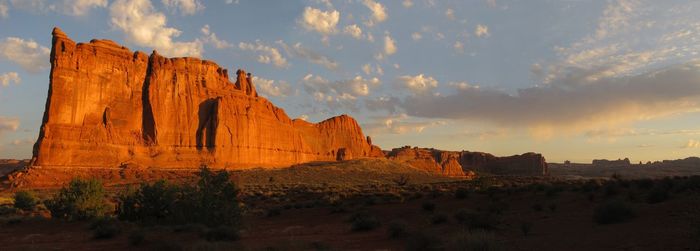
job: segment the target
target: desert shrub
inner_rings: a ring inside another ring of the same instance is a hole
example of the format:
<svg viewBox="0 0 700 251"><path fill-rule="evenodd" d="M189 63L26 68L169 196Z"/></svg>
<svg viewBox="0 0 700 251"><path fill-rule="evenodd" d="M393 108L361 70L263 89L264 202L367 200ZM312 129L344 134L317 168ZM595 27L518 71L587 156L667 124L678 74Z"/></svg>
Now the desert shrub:
<svg viewBox="0 0 700 251"><path fill-rule="evenodd" d="M612 197L620 193L620 189L619 185L615 182L609 181L608 183L607 181L603 188L603 192L606 197Z"/></svg>
<svg viewBox="0 0 700 251"><path fill-rule="evenodd" d="M631 206L621 201L617 200L613 200L604 203L598 206L595 210L593 216L594 221L600 224L611 224L624 222L629 220L635 217L635 213Z"/></svg>
<svg viewBox="0 0 700 251"><path fill-rule="evenodd" d="M276 207L268 210L266 214L268 218L269 217L272 217L277 216L281 214L281 208L277 207Z"/></svg>
<svg viewBox="0 0 700 251"><path fill-rule="evenodd" d="M654 204L659 203L665 201L669 198L669 193L668 189L662 186L655 186L654 188L649 191L646 197L646 201L651 204Z"/></svg>
<svg viewBox="0 0 700 251"><path fill-rule="evenodd" d="M524 222L520 224L520 229L524 236L528 236L532 229L533 225L533 223L531 222Z"/></svg>
<svg viewBox="0 0 700 251"><path fill-rule="evenodd" d="M17 214L19 211L19 209L6 205L0 205L0 216L4 216Z"/></svg>
<svg viewBox="0 0 700 251"><path fill-rule="evenodd" d="M654 181L652 179L646 178L645 179L641 179L633 181L633 182L637 188L645 190L651 189L654 185Z"/></svg>
<svg viewBox="0 0 700 251"><path fill-rule="evenodd" d="M448 250L454 250L477 251L491 251L502 250L502 245L498 241L493 233L486 232L482 231L474 231L472 232L463 232L456 235L451 238L449 243Z"/></svg>
<svg viewBox="0 0 700 251"><path fill-rule="evenodd" d="M390 238L399 238L404 237L407 233L407 224L405 221L399 220L394 220L389 223L387 230L387 232Z"/></svg>
<svg viewBox="0 0 700 251"><path fill-rule="evenodd" d="M457 222L465 226L471 230L475 229L490 230L494 230L498 223L498 219L495 215L488 213L483 213L470 211L465 209L462 209L455 213L454 217Z"/></svg>
<svg viewBox="0 0 700 251"><path fill-rule="evenodd" d="M114 237L120 233L121 229L117 222L110 218L101 217L94 220L90 228L93 234L93 238L98 239L109 239Z"/></svg>
<svg viewBox="0 0 700 251"><path fill-rule="evenodd" d="M683 184L684 187L689 190L693 190L695 191L700 190L700 176L695 175L693 176L688 177Z"/></svg>
<svg viewBox="0 0 700 251"><path fill-rule="evenodd" d="M550 186L546 189L545 194L548 197L555 197L565 189L561 186L557 185L553 185L551 186Z"/></svg>
<svg viewBox="0 0 700 251"><path fill-rule="evenodd" d="M225 171L214 172L203 166L198 174L199 178L198 182L193 185L186 184L178 185L171 185L162 180L151 184L143 184L137 189L131 189L119 195L117 215L120 219L147 224L183 224L194 223L203 224L210 227L227 226L237 226L240 221L241 211L238 201L238 189L230 180L230 174Z"/></svg>
<svg viewBox="0 0 700 251"><path fill-rule="evenodd" d="M436 206L435 203L431 202L424 202L421 207L425 211L432 212L434 211Z"/></svg>
<svg viewBox="0 0 700 251"><path fill-rule="evenodd" d="M38 203L38 200L35 194L29 191L19 191L14 194L14 207L21 210L30 211L34 209Z"/></svg>
<svg viewBox="0 0 700 251"><path fill-rule="evenodd" d="M436 225L441 224L448 222L448 215L444 213L438 213L432 216L431 217L431 223Z"/></svg>
<svg viewBox="0 0 700 251"><path fill-rule="evenodd" d="M142 230L137 230L135 231L130 233L128 237L129 244L133 246L135 246L139 245L144 242L145 238L145 232Z"/></svg>
<svg viewBox="0 0 700 251"><path fill-rule="evenodd" d="M488 204L487 209L490 213L501 214L505 211L508 210L509 206L506 202L490 202L492 203Z"/></svg>
<svg viewBox="0 0 700 251"><path fill-rule="evenodd" d="M52 217L73 220L80 220L91 219L103 216L109 211L109 206L105 200L105 192L101 182L95 179L85 180L77 178L71 181L67 187L63 187L54 197L46 201L45 205L51 213Z"/></svg>
<svg viewBox="0 0 700 251"><path fill-rule="evenodd" d="M380 226L379 220L373 215L366 211L361 211L354 214L349 218L352 224L352 231L367 231L372 230Z"/></svg>
<svg viewBox="0 0 700 251"><path fill-rule="evenodd" d="M215 227L206 232L204 236L207 241L234 241L240 238L239 232L237 228L230 226L222 225Z"/></svg>
<svg viewBox="0 0 700 251"><path fill-rule="evenodd" d="M584 183L581 188L581 191L588 193L589 192L595 191L599 189L601 185L599 181L591 179Z"/></svg>
<svg viewBox="0 0 700 251"><path fill-rule="evenodd" d="M465 199L469 197L469 190L465 188L458 188L455 192L455 198L460 199Z"/></svg>
<svg viewBox="0 0 700 251"><path fill-rule="evenodd" d="M418 251L431 250L444 250L444 243L440 238L438 234L433 232L423 230L425 231L420 231L412 234L406 243L406 250L414 250Z"/></svg>

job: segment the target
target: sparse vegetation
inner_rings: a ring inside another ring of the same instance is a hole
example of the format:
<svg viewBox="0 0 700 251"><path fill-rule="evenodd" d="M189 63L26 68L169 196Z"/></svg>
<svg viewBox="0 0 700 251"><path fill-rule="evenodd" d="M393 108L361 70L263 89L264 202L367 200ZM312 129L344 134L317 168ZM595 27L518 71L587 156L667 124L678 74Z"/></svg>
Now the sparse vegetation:
<svg viewBox="0 0 700 251"><path fill-rule="evenodd" d="M34 209L38 203L38 200L36 196L33 192L27 191L19 191L14 194L14 207L21 210L30 211Z"/></svg>
<svg viewBox="0 0 700 251"><path fill-rule="evenodd" d="M80 220L91 219L104 216L110 211L110 207L105 200L105 192L101 182L95 179L85 180L77 178L71 181L67 187L63 187L54 197L46 201L45 205L51 212L52 217L73 220Z"/></svg>
<svg viewBox="0 0 700 251"><path fill-rule="evenodd" d="M464 199L468 198L469 194L469 190L465 188L458 188L455 192L455 198L460 199Z"/></svg>
<svg viewBox="0 0 700 251"><path fill-rule="evenodd" d="M629 220L637 216L631 206L626 203L619 200L611 200L613 201L608 201L600 205L595 209L593 217L595 222L602 224L611 224L624 222Z"/></svg>
<svg viewBox="0 0 700 251"><path fill-rule="evenodd" d="M663 186L656 186L648 192L646 199L647 202L651 204L659 203L665 201L669 198L669 193L668 188L667 188Z"/></svg>
<svg viewBox="0 0 700 251"><path fill-rule="evenodd" d="M408 226L406 222L402 220L393 220L395 221L391 221L388 225L387 232L390 238L399 238L403 237L407 234L407 230Z"/></svg>
<svg viewBox="0 0 700 251"><path fill-rule="evenodd" d="M354 214L349 218L352 224L352 231L367 231L372 230L380 226L380 221L373 215L366 211L361 211Z"/></svg>
<svg viewBox="0 0 700 251"><path fill-rule="evenodd" d="M434 211L436 206L435 203L431 202L427 201L429 202L424 202L422 205L422 209L425 211L429 212L433 212Z"/></svg>
<svg viewBox="0 0 700 251"><path fill-rule="evenodd" d="M448 222L448 215L444 213L438 213L432 216L431 217L431 222L436 225L438 224L442 224Z"/></svg>

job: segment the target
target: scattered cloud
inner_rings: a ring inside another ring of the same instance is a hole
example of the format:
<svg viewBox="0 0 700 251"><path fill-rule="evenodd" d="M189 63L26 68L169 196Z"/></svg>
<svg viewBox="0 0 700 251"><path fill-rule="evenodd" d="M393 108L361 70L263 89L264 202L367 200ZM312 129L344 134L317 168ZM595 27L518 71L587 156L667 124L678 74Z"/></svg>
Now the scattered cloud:
<svg viewBox="0 0 700 251"><path fill-rule="evenodd" d="M363 3L367 8L369 8L372 13L371 19L366 22L365 24L369 27L371 27L378 23L380 23L386 20L387 19L386 8L380 3L376 2L373 0L364 0Z"/></svg>
<svg viewBox="0 0 700 251"><path fill-rule="evenodd" d="M242 42L239 43L239 49L246 51L256 52L260 54L257 55L257 61L264 64L272 64L279 68L285 68L289 66L289 64L286 58L282 56L278 49L270 46L268 46L259 41L256 41L255 44Z"/></svg>
<svg viewBox="0 0 700 251"><path fill-rule="evenodd" d="M20 122L18 118L6 117L0 116L0 136L1 136L6 132L11 131L15 131L19 128Z"/></svg>
<svg viewBox="0 0 700 251"><path fill-rule="evenodd" d="M261 95L268 97L287 97L293 93L291 86L285 81L277 81L263 78L255 76L253 76L253 82L256 88Z"/></svg>
<svg viewBox="0 0 700 251"><path fill-rule="evenodd" d="M409 8L413 6L415 4L411 1L413 0L403 0L402 4L405 8Z"/></svg>
<svg viewBox="0 0 700 251"><path fill-rule="evenodd" d="M358 111L358 97L368 96L373 88L378 87L381 83L378 78L364 78L360 76L351 79L331 81L322 77L311 74L307 74L299 83L303 86L305 92L313 96L314 100L312 106L320 112L329 113L334 113L339 110L343 110Z"/></svg>
<svg viewBox="0 0 700 251"><path fill-rule="evenodd" d="M453 44L453 48L454 48L456 52L460 53L464 53L464 44L462 42L458 41L457 41Z"/></svg>
<svg viewBox="0 0 700 251"><path fill-rule="evenodd" d="M20 78L18 73L16 72L7 72L9 73L0 74L0 86L5 87L9 86L13 81L15 84L19 84L21 82L21 78Z"/></svg>
<svg viewBox="0 0 700 251"><path fill-rule="evenodd" d="M209 25L207 24L200 29L200 30L203 35L203 37L202 41L211 45L218 49L222 49L229 48L233 46L232 44L224 40L219 39L215 33L211 31Z"/></svg>
<svg viewBox="0 0 700 251"><path fill-rule="evenodd" d="M356 39L362 39L362 29L358 26L355 24L351 25L345 26L344 31L344 33L349 35Z"/></svg>
<svg viewBox="0 0 700 251"><path fill-rule="evenodd" d="M476 27L474 32L477 37L481 38L490 36L489 30L487 26L486 25L478 24Z"/></svg>
<svg viewBox="0 0 700 251"><path fill-rule="evenodd" d="M4 18L2 19L9 17L9 8L6 2L0 2L0 18Z"/></svg>
<svg viewBox="0 0 700 251"><path fill-rule="evenodd" d="M327 11L322 11L318 9L311 7L306 7L299 21L302 27L310 31L315 31L325 35L335 33L337 28L336 28L340 18L340 14L337 10Z"/></svg>
<svg viewBox="0 0 700 251"><path fill-rule="evenodd" d="M0 43L0 58L16 63L28 72L33 73L38 73L50 67L49 60L50 49L40 45L32 39L26 40L15 37L9 37Z"/></svg>
<svg viewBox="0 0 700 251"><path fill-rule="evenodd" d="M439 120L428 120L411 118L405 114L395 115L375 118L373 123L362 124L368 134L396 134L417 133L421 133L426 129L432 127L443 126L447 124L445 121Z"/></svg>
<svg viewBox="0 0 700 251"><path fill-rule="evenodd" d="M445 12L445 16L450 20L455 20L454 10L450 8L447 8Z"/></svg>
<svg viewBox="0 0 700 251"><path fill-rule="evenodd" d="M168 9L174 12L179 11L183 15L193 15L198 12L204 10L204 5L198 0L162 0L163 5Z"/></svg>
<svg viewBox="0 0 700 251"><path fill-rule="evenodd" d="M303 47L301 43L297 43L291 46L288 45L282 41L277 41L277 43L281 45L287 54L291 56L304 59L311 63L315 64L320 65L330 70L336 70L338 67L338 63L324 55L312 50L309 48Z"/></svg>
<svg viewBox="0 0 700 251"><path fill-rule="evenodd" d="M56 1L34 0L10 0L11 5L15 8L23 10L37 13L56 12L72 16L82 16L88 13L92 8L103 8L108 6L108 0L66 0Z"/></svg>
<svg viewBox="0 0 700 251"><path fill-rule="evenodd" d="M387 34L384 38L384 54L387 55L391 55L396 53L397 49L394 39Z"/></svg>
<svg viewBox="0 0 700 251"><path fill-rule="evenodd" d="M240 2L240 0L226 0L225 3L228 4L239 4Z"/></svg>
<svg viewBox="0 0 700 251"><path fill-rule="evenodd" d="M421 40L422 38L422 34L419 32L415 32L411 34L411 38L415 41Z"/></svg>
<svg viewBox="0 0 700 251"><path fill-rule="evenodd" d="M691 139L681 148L700 148L700 140L697 140Z"/></svg>
<svg viewBox="0 0 700 251"><path fill-rule="evenodd" d="M700 86L697 81L700 77L700 63L689 63L672 66L661 70L639 75L622 78L603 78L587 84L568 83L564 80L548 85L519 89L515 95L498 90L479 88L458 88L457 93L446 95L415 95L403 100L401 105L408 115L431 118L484 120L506 127L528 127L534 132L552 131L556 129L579 131L610 127L624 123L683 113L700 111ZM410 78L405 78L403 82L409 82ZM420 87L425 85L414 84Z"/></svg>
<svg viewBox="0 0 700 251"><path fill-rule="evenodd" d="M432 90L438 86L438 81L433 78L434 77L426 76L423 74L419 74L414 76L407 75L401 76L397 78L397 82L400 86L409 90L415 94L422 94L427 93Z"/></svg>
<svg viewBox="0 0 700 251"><path fill-rule="evenodd" d="M166 17L163 13L155 11L149 0L116 0L111 4L110 9L111 23L112 27L123 32L126 36L126 40L139 46L152 47L162 54L170 57L191 56L200 56L203 50L201 41L197 40L189 42L177 42L172 40L179 36L182 32L176 28L168 27Z"/></svg>

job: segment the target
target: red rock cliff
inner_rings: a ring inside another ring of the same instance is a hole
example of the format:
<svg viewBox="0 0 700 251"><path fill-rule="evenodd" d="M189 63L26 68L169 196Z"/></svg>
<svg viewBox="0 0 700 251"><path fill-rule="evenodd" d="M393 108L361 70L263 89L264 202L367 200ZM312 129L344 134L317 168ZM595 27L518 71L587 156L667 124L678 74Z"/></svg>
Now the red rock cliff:
<svg viewBox="0 0 700 251"><path fill-rule="evenodd" d="M76 43L55 27L52 42L50 84L43 121L38 140L34 147L34 166L55 166L114 167L129 164L151 167L176 168L192 168L204 164L214 167L240 168L261 166L266 167L284 166L311 161L383 156L382 150L368 142L356 121L347 115L332 118L316 124L289 118L285 112L257 94L249 74L239 69L236 82L232 84L227 70L210 61L193 58L165 58L154 51L150 56L140 52L134 52L109 40L93 40L88 43Z"/></svg>
<svg viewBox="0 0 700 251"><path fill-rule="evenodd" d="M388 158L409 164L414 167L449 176L464 176L471 177L475 175L475 172L483 172L501 175L518 175L539 176L548 174L548 166L542 154L530 153L505 157L497 157L487 153L463 151L446 151L429 148L421 148L406 146L405 147L392 149L387 155Z"/></svg>

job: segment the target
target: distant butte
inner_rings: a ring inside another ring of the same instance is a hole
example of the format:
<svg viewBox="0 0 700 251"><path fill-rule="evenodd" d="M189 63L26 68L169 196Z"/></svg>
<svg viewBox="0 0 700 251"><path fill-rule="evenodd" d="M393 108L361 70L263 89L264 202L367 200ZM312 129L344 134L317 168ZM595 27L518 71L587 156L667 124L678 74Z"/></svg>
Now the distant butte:
<svg viewBox="0 0 700 251"><path fill-rule="evenodd" d="M34 147L32 165L52 167L119 167L132 166L166 168L196 168L202 165L220 168L278 167L313 161L331 161L367 157L384 157L380 148L369 143L357 122L347 115L336 116L316 124L297 119L291 120L284 111L256 93L251 75L238 69L235 83L229 82L229 72L211 61L188 57L180 58L165 58L154 51L150 56L140 52L132 52L127 48L108 40L93 40L88 43L76 43L58 28L54 28L52 38L50 85L39 138Z"/></svg>

